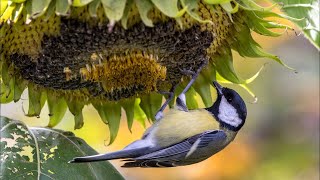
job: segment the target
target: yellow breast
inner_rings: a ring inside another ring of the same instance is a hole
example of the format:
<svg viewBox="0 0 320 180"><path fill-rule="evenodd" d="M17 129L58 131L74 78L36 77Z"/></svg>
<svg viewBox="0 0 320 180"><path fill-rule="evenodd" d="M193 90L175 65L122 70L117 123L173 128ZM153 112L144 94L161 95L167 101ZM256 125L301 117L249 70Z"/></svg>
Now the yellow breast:
<svg viewBox="0 0 320 180"><path fill-rule="evenodd" d="M152 135L159 145L163 147L169 146L176 143L184 140L188 138L197 134L203 133L204 131L211 130L219 129L219 124L211 113L204 109L191 110L188 112L181 111L179 110L173 109L166 113L160 121L156 122Z"/></svg>

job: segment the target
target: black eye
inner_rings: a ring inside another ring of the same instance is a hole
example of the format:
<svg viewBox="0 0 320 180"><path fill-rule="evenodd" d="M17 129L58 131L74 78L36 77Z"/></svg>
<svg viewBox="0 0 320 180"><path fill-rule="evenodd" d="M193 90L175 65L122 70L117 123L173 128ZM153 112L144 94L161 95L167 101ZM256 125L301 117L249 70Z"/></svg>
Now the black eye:
<svg viewBox="0 0 320 180"><path fill-rule="evenodd" d="M229 93L225 95L226 98L228 102L232 102L233 100L233 94Z"/></svg>
<svg viewBox="0 0 320 180"><path fill-rule="evenodd" d="M223 90L223 94L227 101L227 102L232 103L236 97L236 92L233 92L235 91L227 88L224 88Z"/></svg>

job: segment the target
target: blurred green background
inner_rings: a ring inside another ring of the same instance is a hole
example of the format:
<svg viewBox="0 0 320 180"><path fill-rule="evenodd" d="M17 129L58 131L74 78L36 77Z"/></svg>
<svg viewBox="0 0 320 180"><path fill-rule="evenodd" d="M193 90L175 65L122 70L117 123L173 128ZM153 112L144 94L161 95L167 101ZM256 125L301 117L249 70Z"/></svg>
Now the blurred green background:
<svg viewBox="0 0 320 180"><path fill-rule="evenodd" d="M255 35L255 39L268 51L278 55L285 63L298 70L297 74L272 61L265 59L256 59L242 58L234 52L236 70L242 77L247 78L251 76L262 66L266 64L264 69L260 75L250 86L260 100L253 105L253 100L246 91L234 85L230 86L238 91L244 98L247 103L248 113L247 122L234 141L225 149L209 159L197 164L183 167L163 169L127 169L121 168L121 161L111 161L114 165L126 179L225 179L271 179L276 180L297 179L319 180L319 52L302 35L298 36L292 32L288 32L279 38L272 38ZM87 106L84 110L85 126L80 130L74 131L76 135L86 140L98 152L103 153L121 149L129 143L140 138L145 129L138 122L134 122L132 134L128 131L124 113L118 136L112 146L107 146L109 135L107 126L102 123L98 114L91 106ZM22 120L29 126L46 126L48 122L48 111L46 107L42 112L40 118L29 118L24 116L22 108L27 108L28 101L22 100L20 102L1 105L1 115L16 119ZM71 113L67 113L63 120L56 128L73 131L73 118ZM24 92L23 99L29 98Z"/></svg>

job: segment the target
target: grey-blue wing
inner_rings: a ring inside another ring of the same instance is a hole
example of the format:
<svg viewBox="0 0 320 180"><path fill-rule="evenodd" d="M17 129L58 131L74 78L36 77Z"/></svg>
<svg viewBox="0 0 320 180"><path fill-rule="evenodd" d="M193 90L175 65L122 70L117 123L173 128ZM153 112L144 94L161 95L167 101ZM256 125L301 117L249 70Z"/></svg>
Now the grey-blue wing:
<svg viewBox="0 0 320 180"><path fill-rule="evenodd" d="M195 160L194 164L195 163L207 158L211 156L215 148L217 151L221 150L220 144L223 144L226 139L226 135L224 131L220 130L211 130L191 137L181 142L168 147L148 154L135 158L126 160L127 162L121 167L172 167L185 164L192 164L193 159Z"/></svg>

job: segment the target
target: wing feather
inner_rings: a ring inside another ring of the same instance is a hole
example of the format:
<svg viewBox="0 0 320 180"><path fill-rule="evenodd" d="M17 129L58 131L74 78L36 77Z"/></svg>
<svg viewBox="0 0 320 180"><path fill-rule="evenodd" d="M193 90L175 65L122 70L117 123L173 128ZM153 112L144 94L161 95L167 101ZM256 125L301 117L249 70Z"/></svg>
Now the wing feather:
<svg viewBox="0 0 320 180"><path fill-rule="evenodd" d="M121 167L174 167L179 161L183 161L187 156L190 150L192 150L191 154L197 150L195 149L201 148L205 148L203 147L209 146L210 143L214 142L218 143L226 139L226 135L224 131L220 130L211 130L194 136L187 139L179 143L173 145L164 149L159 150L151 153L134 158L126 160L127 162Z"/></svg>

